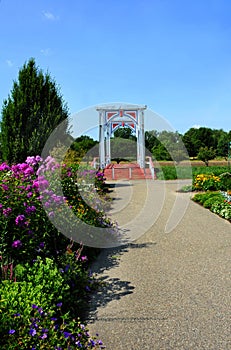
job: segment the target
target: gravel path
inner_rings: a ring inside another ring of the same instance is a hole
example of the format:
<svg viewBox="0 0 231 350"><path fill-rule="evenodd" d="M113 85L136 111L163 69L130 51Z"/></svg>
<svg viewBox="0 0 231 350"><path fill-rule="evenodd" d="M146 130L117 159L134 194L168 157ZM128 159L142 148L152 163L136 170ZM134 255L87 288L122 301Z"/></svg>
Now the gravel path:
<svg viewBox="0 0 231 350"><path fill-rule="evenodd" d="M176 182L167 182L149 181L148 190L145 181L124 182L117 183L111 195L115 198L110 215L113 219L117 219L121 227L132 220L132 215L138 216L144 205L145 197L151 193L153 200L152 210L156 220L147 231L135 241L117 248L104 249L92 268L98 275L98 279L103 282L101 289L92 298L89 326L91 334L98 333L108 350L144 350L169 350L173 349L192 350L202 349L217 350L231 350L231 342L231 224L190 200L189 194L176 194ZM176 227L170 232L166 233L166 226L176 198L180 199L176 206L170 228ZM140 220L140 228L145 227L145 214ZM173 221L177 216L177 222Z"/></svg>

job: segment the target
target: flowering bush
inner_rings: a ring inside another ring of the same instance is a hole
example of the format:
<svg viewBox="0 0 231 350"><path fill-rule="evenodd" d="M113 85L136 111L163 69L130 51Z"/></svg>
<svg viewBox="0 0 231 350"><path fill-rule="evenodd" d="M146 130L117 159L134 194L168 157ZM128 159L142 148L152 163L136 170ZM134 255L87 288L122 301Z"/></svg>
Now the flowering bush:
<svg viewBox="0 0 231 350"><path fill-rule="evenodd" d="M227 220L231 221L231 196L228 195L227 192L221 192L223 191L215 192L209 192L209 191L206 193L198 193L192 198L194 201L199 203L204 206L204 207L209 209L214 213L226 219Z"/></svg>
<svg viewBox="0 0 231 350"><path fill-rule="evenodd" d="M15 266L15 281L9 280L2 281L0 288L1 295L0 312L0 329L3 336L0 340L1 349L17 349L20 345L20 349L51 349L64 348L77 349L81 347L85 349L92 349L101 348L102 342L91 338L84 325L80 325L80 320L75 318L79 305L83 299L82 292L87 293L94 281L85 270L81 269L81 265L86 261L86 257L80 255L80 251L77 252L77 256L68 249L67 254L71 257L68 265L61 269L52 260L47 258L44 263L40 257L32 266L28 264ZM72 263L79 261L79 266ZM77 289L74 282L78 283Z"/></svg>
<svg viewBox="0 0 231 350"><path fill-rule="evenodd" d="M228 172L226 172L221 174L218 176L213 175L215 174L199 174L194 177L193 189L197 190L207 191L210 190L210 191L217 190L230 190L231 188L231 174Z"/></svg>
<svg viewBox="0 0 231 350"><path fill-rule="evenodd" d="M201 190L205 191L210 190L218 190L220 187L220 180L219 176L216 176L212 174L199 174L195 176L193 186L196 190Z"/></svg>
<svg viewBox="0 0 231 350"><path fill-rule="evenodd" d="M12 326L5 335L4 333L0 340L1 350L16 349L26 349L37 350L44 349L49 350L53 349L55 350L70 349L68 350L77 349L103 349L104 347L100 339L90 337L88 330L84 324L78 319L70 320L68 314L62 315L58 318L56 316L53 312L45 312L42 307L32 303L31 308L31 314L29 319L25 320L24 316L19 313L15 313L12 318ZM58 312L61 305L57 303L56 307Z"/></svg>
<svg viewBox="0 0 231 350"><path fill-rule="evenodd" d="M80 193L79 180L77 182L78 171L69 167L63 167L60 171L60 165L50 157L39 165L40 157L28 157L25 163L16 165L10 167L4 163L0 166L0 225L1 229L0 254L3 258L3 265L12 263L16 264L22 261L32 261L38 256L55 257L64 252L68 243L68 239L56 229L47 216L53 217L57 211L63 210L63 219L66 218L65 211L69 206L75 215L88 224L99 227L110 227L114 225L106 218L104 210L108 204L105 200L101 198L93 186L92 191L87 190L85 195ZM103 181L102 176L94 173L98 187L103 188ZM58 185L60 182L60 176L63 193L59 193Z"/></svg>
<svg viewBox="0 0 231 350"><path fill-rule="evenodd" d="M76 169L72 167L60 166L50 157L42 161L40 156L26 158L25 163L9 166L5 163L0 165L0 268L1 285L0 316L1 349L94 349L102 348L102 342L92 339L85 328L77 318L83 314L89 293L95 286L94 277L87 271L86 264L88 259L84 253L86 249L79 244L72 242L57 229L49 219L66 207L71 208L75 215L92 225L100 227L113 227L112 223L107 219L103 211L104 201L98 200L98 185L103 191L104 181L101 175L95 177L96 190L94 185L91 194L91 203L86 203L84 197L79 192L79 188L76 184ZM61 193L59 189L60 178L62 189ZM96 250L87 248L91 252Z"/></svg>

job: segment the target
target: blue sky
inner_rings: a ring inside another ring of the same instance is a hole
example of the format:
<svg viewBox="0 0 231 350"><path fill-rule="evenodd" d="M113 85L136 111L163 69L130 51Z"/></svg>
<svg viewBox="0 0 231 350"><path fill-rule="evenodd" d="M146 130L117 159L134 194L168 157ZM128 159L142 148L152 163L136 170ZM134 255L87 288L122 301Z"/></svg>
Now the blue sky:
<svg viewBox="0 0 231 350"><path fill-rule="evenodd" d="M0 105L9 94L12 87L13 80L17 79L19 69L29 58L34 57L37 64L44 72L48 71L60 87L64 99L67 103L71 114L92 106L105 103L122 102L147 105L149 109L164 117L175 129L183 133L193 126L199 125L219 129L230 130L231 94L231 2L227 0L112 0L41 0L37 1L25 0L0 0L0 28L1 32L0 53ZM83 117L79 121L83 128L97 125L97 119L85 125Z"/></svg>

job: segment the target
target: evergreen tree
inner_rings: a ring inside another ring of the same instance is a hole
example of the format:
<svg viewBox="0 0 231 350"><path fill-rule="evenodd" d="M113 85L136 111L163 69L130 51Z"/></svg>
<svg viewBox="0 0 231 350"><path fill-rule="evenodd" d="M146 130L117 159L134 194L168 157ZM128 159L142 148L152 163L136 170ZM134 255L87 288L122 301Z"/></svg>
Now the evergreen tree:
<svg viewBox="0 0 231 350"><path fill-rule="evenodd" d="M24 64L18 75L18 81L14 81L11 95L4 101L2 111L1 134L1 142L2 158L10 163L23 162L28 155L40 155L47 140L52 132L63 122L61 133L65 136L68 131L68 110L66 105L63 101L63 99L55 82L48 73L44 74L36 65L35 61L32 57L28 62ZM60 137L60 129L59 131L59 139Z"/></svg>

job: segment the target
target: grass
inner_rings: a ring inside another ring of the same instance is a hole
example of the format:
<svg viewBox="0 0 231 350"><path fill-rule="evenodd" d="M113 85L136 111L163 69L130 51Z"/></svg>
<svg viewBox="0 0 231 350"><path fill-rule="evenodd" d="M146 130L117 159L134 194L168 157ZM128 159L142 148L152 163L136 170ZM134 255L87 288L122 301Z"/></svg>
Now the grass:
<svg viewBox="0 0 231 350"><path fill-rule="evenodd" d="M166 179L164 180L185 179L190 178L199 174L213 174L217 176L223 173L227 172L231 172L230 167L223 161L211 161L211 165L207 167L199 162L195 161L190 162L192 163L181 163L180 165L174 166L174 162L161 162L156 166L157 178L161 180Z"/></svg>

